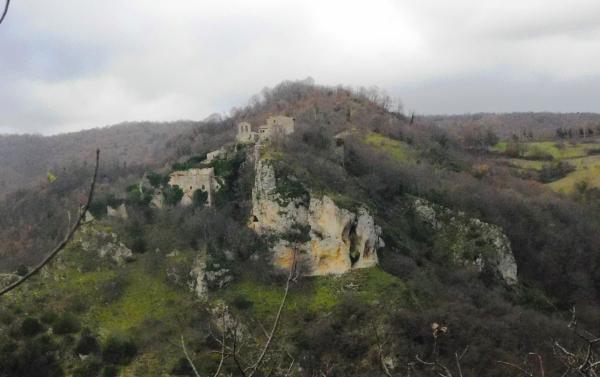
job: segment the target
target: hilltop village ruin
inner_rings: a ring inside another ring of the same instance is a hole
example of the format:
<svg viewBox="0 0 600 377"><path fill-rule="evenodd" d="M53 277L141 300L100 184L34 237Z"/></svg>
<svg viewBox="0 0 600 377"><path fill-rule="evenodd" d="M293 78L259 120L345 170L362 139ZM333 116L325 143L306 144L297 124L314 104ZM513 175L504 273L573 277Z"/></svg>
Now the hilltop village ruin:
<svg viewBox="0 0 600 377"><path fill-rule="evenodd" d="M206 167L204 168L192 168L185 170L179 170L169 173L168 186L177 186L182 190L183 195L179 203L182 206L189 206L193 204L194 194L197 190L203 190L207 195L206 205L211 206L214 204L214 194L222 187L222 183L216 175L213 167ZM276 137L282 137L293 133L295 126L295 118L279 115L268 117L265 124L255 127L248 122L244 121L240 122L237 127L236 142L242 144L249 144L265 142ZM228 152L226 148L222 147L212 152L208 153L202 163L209 164L217 160L228 158ZM125 204L115 207L107 206L107 214L112 217L127 218L127 212ZM164 204L163 189L158 189L151 201L151 205L157 208L162 208Z"/></svg>
<svg viewBox="0 0 600 377"><path fill-rule="evenodd" d="M242 122L238 124L236 139L237 142L244 143L251 143L268 140L273 137L289 135L294 132L295 124L295 118L280 115L278 116L272 116L268 118L265 124L259 126L254 129L250 123L246 122Z"/></svg>

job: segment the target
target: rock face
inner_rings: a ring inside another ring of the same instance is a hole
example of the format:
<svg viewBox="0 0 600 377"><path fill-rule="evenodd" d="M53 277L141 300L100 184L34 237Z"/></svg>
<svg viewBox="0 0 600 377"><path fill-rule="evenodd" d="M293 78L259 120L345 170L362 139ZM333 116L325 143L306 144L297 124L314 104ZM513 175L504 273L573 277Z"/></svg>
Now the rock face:
<svg viewBox="0 0 600 377"><path fill-rule="evenodd" d="M105 232L95 229L91 227L82 228L80 242L82 248L86 251L96 251L101 258L110 258L119 265L123 265L125 263L135 259L132 251L119 241L117 234L110 232Z"/></svg>
<svg viewBox="0 0 600 377"><path fill-rule="evenodd" d="M222 288L233 280L230 270L214 263L209 263L209 259L205 251L196 256L195 260L189 275L191 279L189 283L189 287L200 299L204 299L208 298L209 289L218 289Z"/></svg>
<svg viewBox="0 0 600 377"><path fill-rule="evenodd" d="M256 166L255 185L253 191L253 207L250 225L258 234L271 235L278 239L272 248L274 265L283 268L288 268L293 260L294 249L298 251L297 258L307 275L341 274L355 268L374 267L378 262L376 250L384 245L380 237L381 229L375 225L372 217L365 208L361 208L355 213L337 206L331 198L324 196L320 198L310 197L287 198L278 191L277 180L271 161L257 159Z"/></svg>
<svg viewBox="0 0 600 377"><path fill-rule="evenodd" d="M123 203L116 208L114 208L109 205L107 207L107 216L112 217L114 217L124 219L128 219L128 215L126 207L127 206Z"/></svg>
<svg viewBox="0 0 600 377"><path fill-rule="evenodd" d="M508 238L498 226L484 222L478 219L469 217L461 212L455 212L441 206L433 204L423 199L413 199L412 208L416 217L429 227L434 242L438 247L449 251L454 262L460 264L474 266L481 272L487 269L491 270L508 285L513 285L518 282L517 273L517 265Z"/></svg>

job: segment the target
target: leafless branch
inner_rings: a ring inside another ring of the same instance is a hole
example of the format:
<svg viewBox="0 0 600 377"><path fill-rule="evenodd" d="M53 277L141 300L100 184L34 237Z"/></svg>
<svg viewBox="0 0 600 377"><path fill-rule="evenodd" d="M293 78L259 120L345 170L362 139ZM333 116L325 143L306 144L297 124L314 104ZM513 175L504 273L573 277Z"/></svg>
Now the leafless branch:
<svg viewBox="0 0 600 377"><path fill-rule="evenodd" d="M468 350L469 346L466 346L462 353L459 355L455 351L455 359L458 373L459 377L463 377L461 364L461 360L464 356Z"/></svg>
<svg viewBox="0 0 600 377"><path fill-rule="evenodd" d="M525 375L531 377L533 377L533 373L528 371L520 366L513 363L502 361L495 361L499 364L509 366L518 370Z"/></svg>
<svg viewBox="0 0 600 377"><path fill-rule="evenodd" d="M281 316L283 309L285 305L291 283L295 279L296 267L296 252L294 249L293 258L287 280L283 298L282 299L270 333L265 344L261 353L255 363L249 368L250 372L248 376L251 377L254 375L262 363L276 332Z"/></svg>
<svg viewBox="0 0 600 377"><path fill-rule="evenodd" d="M6 0L5 2L5 6L3 12L1 17L0 15L0 25L3 22L7 14L9 8L10 2L10 0Z"/></svg>
<svg viewBox="0 0 600 377"><path fill-rule="evenodd" d="M15 289L37 273L62 250L63 250L73 237L83 221L93 199L95 186L99 167L99 157L100 151L96 149L96 159L94 173L86 203L82 209L76 222L72 229L68 233L62 242L58 245L36 266L29 272L18 280L0 290L0 296L1 296Z"/></svg>
<svg viewBox="0 0 600 377"><path fill-rule="evenodd" d="M223 307L222 312L222 336L220 357L220 361L217 369L213 377L217 377L219 375L223 365L225 357L225 338L226 334L225 323L225 315L226 315L225 311L225 307Z"/></svg>
<svg viewBox="0 0 600 377"><path fill-rule="evenodd" d="M182 349L187 360L190 365L191 366L196 377L200 377L200 376L192 360L187 351L183 335L181 335L181 343Z"/></svg>
<svg viewBox="0 0 600 377"><path fill-rule="evenodd" d="M381 341L377 327L373 324L373 330L375 334L377 342L378 354L380 362L380 364L385 375L389 377L393 377L386 364L384 358L384 348L383 350L384 343Z"/></svg>
<svg viewBox="0 0 600 377"><path fill-rule="evenodd" d="M233 331L233 355L232 355L237 368L240 373L243 377L246 377L246 373L238 357L237 344L237 327L235 327Z"/></svg>
<svg viewBox="0 0 600 377"><path fill-rule="evenodd" d="M285 377L289 376L289 374L290 374L295 362L295 359L291 356L289 352L287 352L288 357L291 359L291 362L284 376Z"/></svg>

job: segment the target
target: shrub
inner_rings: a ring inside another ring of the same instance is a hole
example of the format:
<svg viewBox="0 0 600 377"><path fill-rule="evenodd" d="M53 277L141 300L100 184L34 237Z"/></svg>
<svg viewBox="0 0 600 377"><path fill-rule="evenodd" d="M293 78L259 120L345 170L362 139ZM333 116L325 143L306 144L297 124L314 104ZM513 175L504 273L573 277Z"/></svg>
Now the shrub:
<svg viewBox="0 0 600 377"><path fill-rule="evenodd" d="M40 333L44 330L44 326L36 319L31 317L26 317L21 324L21 332L23 335L28 337L36 335Z"/></svg>
<svg viewBox="0 0 600 377"><path fill-rule="evenodd" d="M105 362L120 365L126 365L130 363L137 354L137 347L131 340L119 338L120 337L111 336L107 340L102 349L102 357Z"/></svg>
<svg viewBox="0 0 600 377"><path fill-rule="evenodd" d="M172 170L175 171L184 171L192 168L193 166L193 164L189 162L183 163L175 162L177 163L172 164Z"/></svg>
<svg viewBox="0 0 600 377"><path fill-rule="evenodd" d="M106 365L108 366L105 366L103 372L102 377L117 377L118 373L118 368L114 366L110 365Z"/></svg>
<svg viewBox="0 0 600 377"><path fill-rule="evenodd" d="M147 174L147 178L149 182L152 187L157 188L161 186L162 185L167 183L169 179L168 174L167 176L163 176L159 174L154 172L151 172Z"/></svg>
<svg viewBox="0 0 600 377"><path fill-rule="evenodd" d="M559 161L554 163L544 164L541 169L539 175L539 180L544 183L548 183L562 178L566 176L571 172L575 171L575 167L571 164L563 161Z"/></svg>
<svg viewBox="0 0 600 377"><path fill-rule="evenodd" d="M22 264L17 268L16 273L17 275L21 276L25 276L29 271L28 267Z"/></svg>
<svg viewBox="0 0 600 377"><path fill-rule="evenodd" d="M88 358L83 360L82 364L73 370L73 377L94 377L98 375L102 369L102 364L100 360L93 358Z"/></svg>
<svg viewBox="0 0 600 377"><path fill-rule="evenodd" d="M238 309L242 310L246 310L252 307L253 306L253 302L249 300L245 297L241 295L237 295L233 300L232 304Z"/></svg>
<svg viewBox="0 0 600 377"><path fill-rule="evenodd" d="M191 165L198 164L205 160L207 156L206 154L201 154L203 155L196 155L189 158L186 163L187 165Z"/></svg>
<svg viewBox="0 0 600 377"><path fill-rule="evenodd" d="M594 148L587 150L586 154L590 156L595 155L600 155L600 148Z"/></svg>
<svg viewBox="0 0 600 377"><path fill-rule="evenodd" d="M80 325L78 319L74 315L66 312L63 316L56 321L53 327L53 332L60 335L76 333L80 330Z"/></svg>
<svg viewBox="0 0 600 377"><path fill-rule="evenodd" d="M181 188L179 186L175 185L173 186L169 185L163 189L163 194L165 201L166 205L171 205L173 206L178 204L181 200L183 196L183 192Z"/></svg>
<svg viewBox="0 0 600 377"><path fill-rule="evenodd" d="M46 311L41 315L40 320L45 324L50 325L54 323L58 320L58 316L55 312L51 311Z"/></svg>
<svg viewBox="0 0 600 377"><path fill-rule="evenodd" d="M127 187L127 202L132 205L148 205L152 199L152 189L148 188L141 187L137 184Z"/></svg>
<svg viewBox="0 0 600 377"><path fill-rule="evenodd" d="M141 254L146 252L147 248L147 244L143 236L139 236L134 238L131 244L131 248L132 252Z"/></svg>
<svg viewBox="0 0 600 377"><path fill-rule="evenodd" d="M208 199L208 193L200 189L197 190L193 192L193 203L195 207L201 207L205 205Z"/></svg>
<svg viewBox="0 0 600 377"><path fill-rule="evenodd" d="M100 349L99 344L95 337L90 334L85 334L80 337L77 343L75 349L76 354L84 355L88 355L93 353L97 353Z"/></svg>
<svg viewBox="0 0 600 377"><path fill-rule="evenodd" d="M172 367L171 373L177 376L193 376L193 370L189 363L187 359L182 357L177 362L173 368Z"/></svg>

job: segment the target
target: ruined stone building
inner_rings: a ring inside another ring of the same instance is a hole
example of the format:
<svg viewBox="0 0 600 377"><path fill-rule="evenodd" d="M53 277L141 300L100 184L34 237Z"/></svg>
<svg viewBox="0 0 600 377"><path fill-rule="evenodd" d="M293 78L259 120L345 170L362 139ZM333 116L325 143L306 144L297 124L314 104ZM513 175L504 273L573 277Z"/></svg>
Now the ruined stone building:
<svg viewBox="0 0 600 377"><path fill-rule="evenodd" d="M236 141L243 143L251 143L263 140L267 140L276 135L288 135L294 132L295 118L284 116L278 115L280 116L272 116L267 119L266 124L260 125L255 130L249 122L240 122L238 125L238 129L236 137Z"/></svg>
<svg viewBox="0 0 600 377"><path fill-rule="evenodd" d="M219 181L215 178L214 169L212 168L196 169L191 169L183 171L176 171L170 174L169 185L173 186L177 185L183 192L183 196L181 200L182 205L187 206L192 204L194 192L199 189L207 192L208 196L207 202L210 207L213 203L213 198L214 194L220 187Z"/></svg>

